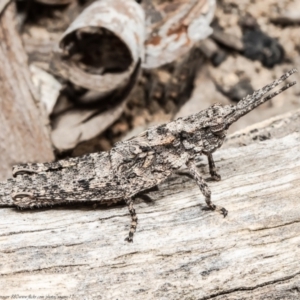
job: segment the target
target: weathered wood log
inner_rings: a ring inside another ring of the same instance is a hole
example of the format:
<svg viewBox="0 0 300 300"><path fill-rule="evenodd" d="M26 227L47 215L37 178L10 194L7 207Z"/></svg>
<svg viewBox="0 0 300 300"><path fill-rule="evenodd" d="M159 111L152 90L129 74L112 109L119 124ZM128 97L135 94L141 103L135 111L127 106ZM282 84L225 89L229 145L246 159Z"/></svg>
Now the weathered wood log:
<svg viewBox="0 0 300 300"><path fill-rule="evenodd" d="M203 197L194 181L185 176L175 176L159 187L159 191L150 193L153 202L139 202L135 205L139 221L133 245L123 241L128 231L129 221L127 207L121 205L94 209L88 205L66 206L57 208L23 211L7 208L0 209L0 249L1 254L0 279L1 296L19 295L52 296L64 296L68 299L266 299L300 299L300 270L299 266L300 248L300 133L289 129L299 123L300 110L293 114L285 115L280 123L280 117L253 127L228 139L226 147L215 153L215 160L223 180L219 182L209 182L214 203L225 206L230 214L225 218L215 212L207 211ZM261 141L254 136L273 131L282 132L276 137ZM199 166L203 174L208 174L207 162L203 160Z"/></svg>
<svg viewBox="0 0 300 300"><path fill-rule="evenodd" d="M0 122L1 126L0 137L1 156L0 157L0 181L10 176L12 166L20 162L29 161L33 162L36 161L43 162L52 160L54 158L50 139L46 124L47 119L42 117L42 113L37 102L37 96L32 86L26 55L22 45L20 37L16 29L16 24L15 3L3 6L4 11L0 12L0 116Z"/></svg>

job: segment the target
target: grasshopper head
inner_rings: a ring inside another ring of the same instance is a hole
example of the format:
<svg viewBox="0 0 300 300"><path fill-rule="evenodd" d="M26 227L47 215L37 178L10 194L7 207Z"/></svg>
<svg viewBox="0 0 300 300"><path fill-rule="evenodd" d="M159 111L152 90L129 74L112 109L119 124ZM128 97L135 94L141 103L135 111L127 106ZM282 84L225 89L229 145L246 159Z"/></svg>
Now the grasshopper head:
<svg viewBox="0 0 300 300"><path fill-rule="evenodd" d="M228 117L229 116L233 115L236 111L236 106L234 105L228 105L224 106L220 104L213 104L212 106L207 109L206 114L207 121L203 124L203 128L207 128L212 134L216 136L220 136L220 137L226 134L226 130L227 130L229 126L227 122L226 121Z"/></svg>

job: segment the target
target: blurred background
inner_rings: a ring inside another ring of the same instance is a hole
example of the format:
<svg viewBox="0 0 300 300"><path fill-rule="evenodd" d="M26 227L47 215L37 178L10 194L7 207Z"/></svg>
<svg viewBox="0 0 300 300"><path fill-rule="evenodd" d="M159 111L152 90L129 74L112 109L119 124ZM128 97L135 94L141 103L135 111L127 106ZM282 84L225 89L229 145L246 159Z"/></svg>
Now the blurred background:
<svg viewBox="0 0 300 300"><path fill-rule="evenodd" d="M0 61L2 65L0 72L1 135L1 177L5 178L10 174L11 166L17 163L35 161L45 161L110 149L115 142L137 135L148 127L195 113L215 103L232 104L274 80L293 67L300 68L300 0L275 1L243 0L102 0L98 1L70 0L54 0L16 1L0 0ZM247 115L230 128L231 132L279 114L300 108L300 85L298 84ZM300 81L299 72L293 80Z"/></svg>

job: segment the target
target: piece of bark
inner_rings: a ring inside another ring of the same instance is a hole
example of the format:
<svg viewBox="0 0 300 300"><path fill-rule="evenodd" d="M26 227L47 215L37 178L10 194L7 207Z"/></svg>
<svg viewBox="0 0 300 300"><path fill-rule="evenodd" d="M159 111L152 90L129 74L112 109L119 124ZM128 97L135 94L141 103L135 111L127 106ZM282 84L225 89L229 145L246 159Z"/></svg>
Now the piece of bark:
<svg viewBox="0 0 300 300"><path fill-rule="evenodd" d="M40 28L37 30L35 30L36 35L34 37L26 32L22 36L24 47L28 56L29 63L32 64L32 63L39 64L45 70L49 70L49 66L52 55L52 51L55 47L58 41L57 34L53 35L48 32L44 28Z"/></svg>
<svg viewBox="0 0 300 300"><path fill-rule="evenodd" d="M34 1L49 5L63 5L68 4L75 1L76 0L34 0Z"/></svg>
<svg viewBox="0 0 300 300"><path fill-rule="evenodd" d="M53 117L52 124L53 130L51 134L54 147L60 152L71 150L80 143L86 141L95 137L101 133L120 117L125 107L125 105L138 78L140 69L140 61L139 61L129 79L129 82L127 86L108 95L99 102L98 98L84 99L89 101L84 103L80 102L74 102L72 105L68 100L65 104L60 113ZM58 102L58 106L62 104L59 100Z"/></svg>
<svg viewBox="0 0 300 300"><path fill-rule="evenodd" d="M78 144L93 138L98 135L120 117L124 109L126 100L137 80L144 53L144 14L139 4L132 0L126 2L119 0L105 0L94 2L89 6L75 19L62 36L59 44L62 50L54 50L50 70L60 77L71 82L68 98L74 105L67 104L67 109L52 118L52 138L55 148L60 152L73 149ZM87 93L83 94L76 93L76 89ZM60 102L61 97L57 106L62 106Z"/></svg>
<svg viewBox="0 0 300 300"><path fill-rule="evenodd" d="M10 1L11 0L0 0L0 16L5 7Z"/></svg>
<svg viewBox="0 0 300 300"><path fill-rule="evenodd" d="M134 0L130 0L125 2L121 0L104 0L94 2L89 6L75 19L62 36L59 43L60 49L55 49L51 69L58 75L82 87L101 92L105 95L110 92L114 91L127 85L131 75L134 71L138 61L144 57L144 50L143 43L145 38L144 33L144 14L142 9Z"/></svg>
<svg viewBox="0 0 300 300"><path fill-rule="evenodd" d="M149 69L155 68L174 61L189 51L197 41L204 39L212 33L212 28L210 27L210 23L214 15L215 7L215 0L188 0L184 1L178 1L166 2L156 7L157 14L154 14L153 10L153 6L146 10L146 14L148 11L148 18L151 18L153 24L147 24L147 38L145 42L145 61L142 67ZM163 17L160 20L158 13Z"/></svg>
<svg viewBox="0 0 300 300"><path fill-rule="evenodd" d="M298 12L297 12L294 14L287 15L281 16L277 16L271 19L272 22L278 24L285 26L288 25L296 25L300 24L300 13Z"/></svg>
<svg viewBox="0 0 300 300"><path fill-rule="evenodd" d="M140 220L133 245L122 240L127 234L129 217L127 207L121 205L94 209L89 205L67 206L58 208L22 211L6 208L0 209L0 249L1 253L0 288L2 296L14 294L24 295L33 294L37 296L45 295L64 296L70 299L196 299L200 300L211 299L251 299L255 300L276 299L297 300L300 296L300 274L298 258L300 254L300 207L299 203L300 183L300 133L296 132L282 137L254 143L247 146L220 150L215 153L215 160L222 178L221 182L209 182L214 203L225 206L230 212L225 219L215 212L206 210L203 197L194 181L186 177L175 176L160 186L158 192L151 192L152 203L138 202L135 207ZM202 173L209 177L206 159L200 167ZM281 123L292 125L295 116L291 115L288 121Z"/></svg>
<svg viewBox="0 0 300 300"><path fill-rule="evenodd" d="M58 98L62 89L62 84L53 76L40 68L33 64L29 66L33 83L39 93L39 98L41 102L44 106L47 114L50 115L52 112Z"/></svg>
<svg viewBox="0 0 300 300"><path fill-rule="evenodd" d="M197 46L205 56L206 58L210 59L210 60L214 66L218 66L225 60L227 56L226 52L221 49L211 38L208 38L196 44L198 45Z"/></svg>
<svg viewBox="0 0 300 300"><path fill-rule="evenodd" d="M84 8L76 1L72 1L69 5L51 5L32 1L26 5L27 1L23 1L21 7L19 7L19 18L24 21L19 22L20 29L23 42L30 64L41 64L44 70L49 70L49 66L52 55L52 52L58 44L61 37L71 23Z"/></svg>
<svg viewBox="0 0 300 300"><path fill-rule="evenodd" d="M98 109L90 110L92 109L86 110L73 108L64 113L62 116L58 116L53 124L54 128L51 135L54 146L57 150L61 152L69 150L75 148L75 146L84 141L90 140L91 139L98 135L110 126L114 121L120 117L124 109L125 102L118 105L101 113Z"/></svg>
<svg viewBox="0 0 300 300"><path fill-rule="evenodd" d="M279 11L275 16L273 12L273 14L270 18L272 22L286 26L287 25L299 25L300 23L300 5L299 1L291 1L291 2L284 6L284 10L283 11Z"/></svg>
<svg viewBox="0 0 300 300"><path fill-rule="evenodd" d="M47 120L37 100L37 94L32 85L30 74L27 63L27 58L25 53L18 33L16 29L16 21L15 3L10 3L0 15L0 61L1 65L0 72L0 116L1 130L0 137L1 141L0 172L0 179L2 180L10 176L12 165L23 162L41 162L50 161L54 159L51 143L47 126Z"/></svg>
<svg viewBox="0 0 300 300"><path fill-rule="evenodd" d="M214 28L214 30L212 34L212 38L221 44L225 46L233 49L239 51L243 51L244 49L243 40L231 34L229 34L219 29Z"/></svg>

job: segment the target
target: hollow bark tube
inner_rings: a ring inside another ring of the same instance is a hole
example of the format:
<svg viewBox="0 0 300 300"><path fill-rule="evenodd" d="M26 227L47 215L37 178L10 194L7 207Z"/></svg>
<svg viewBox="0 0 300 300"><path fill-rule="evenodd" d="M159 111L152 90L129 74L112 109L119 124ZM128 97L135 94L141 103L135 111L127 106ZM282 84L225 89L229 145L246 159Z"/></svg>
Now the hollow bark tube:
<svg viewBox="0 0 300 300"><path fill-rule="evenodd" d="M52 66L64 77L78 85L86 88L99 91L105 94L125 86L138 61L144 57L145 21L144 13L139 4L132 0L127 1L119 0L104 0L95 2L88 7L76 18L63 35L59 43L60 51L56 51Z"/></svg>

